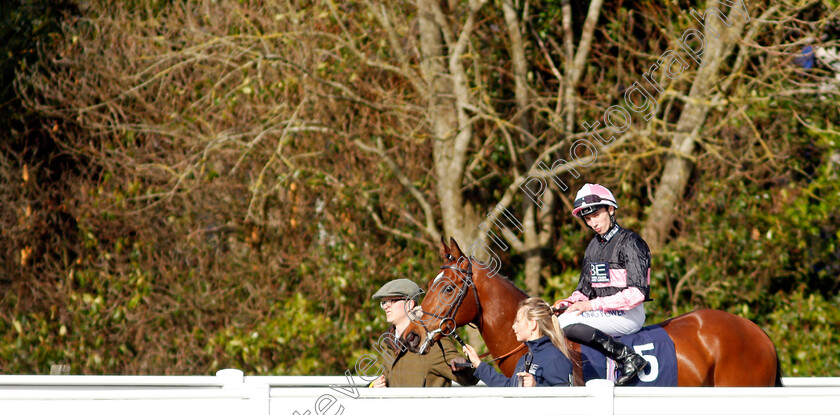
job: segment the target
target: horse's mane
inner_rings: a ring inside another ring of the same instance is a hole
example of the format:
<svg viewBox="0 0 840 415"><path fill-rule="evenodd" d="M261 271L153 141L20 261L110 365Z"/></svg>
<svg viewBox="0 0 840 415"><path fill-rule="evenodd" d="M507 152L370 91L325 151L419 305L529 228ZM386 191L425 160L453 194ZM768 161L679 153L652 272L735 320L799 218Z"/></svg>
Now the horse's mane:
<svg viewBox="0 0 840 415"><path fill-rule="evenodd" d="M500 278L506 282L518 291L525 296L529 298L532 296L526 292L519 287L512 281L507 277L499 273L495 273L497 274L487 278ZM469 259L481 265L485 265L484 263L471 256ZM483 270L487 267L479 267Z"/></svg>

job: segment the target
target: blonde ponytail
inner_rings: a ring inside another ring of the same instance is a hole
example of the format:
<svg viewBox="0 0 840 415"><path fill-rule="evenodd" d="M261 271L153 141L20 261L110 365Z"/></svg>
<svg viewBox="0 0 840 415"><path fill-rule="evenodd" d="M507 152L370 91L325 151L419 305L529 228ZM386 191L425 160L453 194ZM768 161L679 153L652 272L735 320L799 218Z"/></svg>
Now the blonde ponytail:
<svg viewBox="0 0 840 415"><path fill-rule="evenodd" d="M564 335L560 327L557 319L551 309L551 306L544 300L540 298L529 298L522 301L519 305L519 311L529 320L536 321L541 335L548 336L553 345L559 349L563 355L571 359Z"/></svg>

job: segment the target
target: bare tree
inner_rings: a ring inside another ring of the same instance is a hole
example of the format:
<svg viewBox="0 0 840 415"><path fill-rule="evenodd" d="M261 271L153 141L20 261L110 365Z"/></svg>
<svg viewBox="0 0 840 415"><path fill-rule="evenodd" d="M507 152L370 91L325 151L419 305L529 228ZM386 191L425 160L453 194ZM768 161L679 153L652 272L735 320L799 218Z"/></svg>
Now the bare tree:
<svg viewBox="0 0 840 415"><path fill-rule="evenodd" d="M741 40L743 30L750 18L746 11L732 8L728 16L723 18L730 25L726 26L715 19L711 10L717 2L709 2L706 14L710 16L703 22L710 25L704 29L705 44L702 53L702 66L698 69L686 99L686 103L672 132L666 133L673 137L670 151L659 183L656 188L649 212L656 212L649 215L644 227L642 235L654 251L662 249L677 213L677 208L687 185L693 164L691 159L696 147L696 143L704 127L709 110L724 100L733 81L740 68L736 66L732 74L727 77L722 76L721 71L724 63L740 41L743 47L750 39ZM775 8L771 8L758 21L771 14ZM739 58L737 65L745 63L743 53ZM724 78L720 88L713 87Z"/></svg>

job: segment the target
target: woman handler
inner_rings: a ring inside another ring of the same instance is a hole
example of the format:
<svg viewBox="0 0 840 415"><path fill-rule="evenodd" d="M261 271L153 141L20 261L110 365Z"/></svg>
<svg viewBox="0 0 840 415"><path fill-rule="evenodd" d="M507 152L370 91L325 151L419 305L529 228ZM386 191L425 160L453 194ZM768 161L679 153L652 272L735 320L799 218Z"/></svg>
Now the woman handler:
<svg viewBox="0 0 840 415"><path fill-rule="evenodd" d="M545 300L538 298L529 298L521 302L513 327L517 340L525 343L530 351L518 361L513 377L508 378L497 372L487 364L482 362L473 347L467 344L463 348L475 368L475 375L489 386L543 386L570 385L573 365L569 358L565 339L550 306Z"/></svg>

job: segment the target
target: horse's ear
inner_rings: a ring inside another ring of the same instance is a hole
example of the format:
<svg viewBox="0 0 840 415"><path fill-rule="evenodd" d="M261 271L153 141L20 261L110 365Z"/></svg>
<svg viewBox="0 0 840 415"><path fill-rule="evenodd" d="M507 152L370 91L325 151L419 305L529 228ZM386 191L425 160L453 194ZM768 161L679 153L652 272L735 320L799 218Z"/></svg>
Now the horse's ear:
<svg viewBox="0 0 840 415"><path fill-rule="evenodd" d="M460 258L464 256L454 237L450 237L450 242L454 250L450 253L456 258Z"/></svg>
<svg viewBox="0 0 840 415"><path fill-rule="evenodd" d="M445 242L445 239L443 235L441 235L441 247L440 254L442 258L446 258L449 253L450 253L450 249Z"/></svg>

